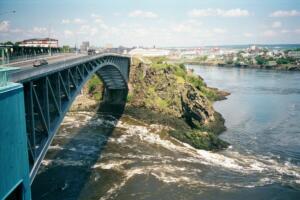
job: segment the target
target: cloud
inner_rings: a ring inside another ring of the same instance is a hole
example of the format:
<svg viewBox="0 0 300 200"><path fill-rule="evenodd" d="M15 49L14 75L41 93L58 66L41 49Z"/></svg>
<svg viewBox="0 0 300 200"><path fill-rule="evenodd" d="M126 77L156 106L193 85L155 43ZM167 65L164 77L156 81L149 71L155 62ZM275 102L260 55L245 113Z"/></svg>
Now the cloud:
<svg viewBox="0 0 300 200"><path fill-rule="evenodd" d="M34 27L30 30L29 31L30 33L37 34L44 34L48 32L48 29L44 27Z"/></svg>
<svg viewBox="0 0 300 200"><path fill-rule="evenodd" d="M296 10L277 10L279 11L275 11L269 15L272 17L291 17L300 16L300 11Z"/></svg>
<svg viewBox="0 0 300 200"><path fill-rule="evenodd" d="M113 16L121 16L121 13L117 12L115 12L114 11Z"/></svg>
<svg viewBox="0 0 300 200"><path fill-rule="evenodd" d="M263 32L262 35L266 37L273 37L277 35L277 33L275 31L271 30L267 30Z"/></svg>
<svg viewBox="0 0 300 200"><path fill-rule="evenodd" d="M300 29L299 28L297 29L292 30L284 29L280 31L282 34L289 34L287 33L294 34L300 34Z"/></svg>
<svg viewBox="0 0 300 200"><path fill-rule="evenodd" d="M68 19L64 19L60 22L63 24L68 24L72 22Z"/></svg>
<svg viewBox="0 0 300 200"><path fill-rule="evenodd" d="M74 35L73 31L69 30L64 30L64 35L67 37L73 36Z"/></svg>
<svg viewBox="0 0 300 200"><path fill-rule="evenodd" d="M85 23L85 20L79 18L75 18L73 21L73 23L77 24L81 24Z"/></svg>
<svg viewBox="0 0 300 200"><path fill-rule="evenodd" d="M242 34L246 37L249 38L254 36L253 33L247 33L249 32Z"/></svg>
<svg viewBox="0 0 300 200"><path fill-rule="evenodd" d="M276 21L272 23L272 28L280 28L282 25L283 24L279 21Z"/></svg>
<svg viewBox="0 0 300 200"><path fill-rule="evenodd" d="M10 25L8 21L1 21L0 24L0 32L9 32Z"/></svg>
<svg viewBox="0 0 300 200"><path fill-rule="evenodd" d="M137 10L133 11L129 13L129 17L133 17L148 18L157 18L158 16L157 14L149 11L148 11Z"/></svg>
<svg viewBox="0 0 300 200"><path fill-rule="evenodd" d="M192 20L186 20L188 21L184 21L180 23L176 24L171 27L171 30L175 32L181 33L196 32L200 30L202 23L198 21Z"/></svg>
<svg viewBox="0 0 300 200"><path fill-rule="evenodd" d="M219 34L223 34L227 32L226 29L222 28L215 28L214 27L213 32Z"/></svg>
<svg viewBox="0 0 300 200"><path fill-rule="evenodd" d="M297 34L300 34L300 29L296 29L294 32Z"/></svg>
<svg viewBox="0 0 300 200"><path fill-rule="evenodd" d="M9 32L12 33L20 33L25 31L19 28L14 28L16 29L10 29Z"/></svg>
<svg viewBox="0 0 300 200"><path fill-rule="evenodd" d="M102 24L103 22L104 21L100 18L96 18L94 21L95 23Z"/></svg>
<svg viewBox="0 0 300 200"><path fill-rule="evenodd" d="M70 19L64 19L60 22L63 24L82 24L86 22L86 21L80 18L76 18L72 20Z"/></svg>
<svg viewBox="0 0 300 200"><path fill-rule="evenodd" d="M226 10L220 9L216 9L208 8L206 9L194 9L188 12L188 15L191 17L207 17L212 16L229 17L242 17L249 16L250 14L248 10L241 9L239 8Z"/></svg>
<svg viewBox="0 0 300 200"><path fill-rule="evenodd" d="M91 15L92 18L100 18L100 15L93 13Z"/></svg>
<svg viewBox="0 0 300 200"><path fill-rule="evenodd" d="M280 31L280 32L284 34L287 33L291 33L292 31L291 30L284 29Z"/></svg>
<svg viewBox="0 0 300 200"><path fill-rule="evenodd" d="M79 34L93 36L95 36L99 31L97 27L88 25L82 25L78 31L76 32Z"/></svg>
<svg viewBox="0 0 300 200"><path fill-rule="evenodd" d="M101 16L97 14L93 13L91 15L92 19L93 17L93 22L97 24L103 25L104 23L104 21L103 21Z"/></svg>

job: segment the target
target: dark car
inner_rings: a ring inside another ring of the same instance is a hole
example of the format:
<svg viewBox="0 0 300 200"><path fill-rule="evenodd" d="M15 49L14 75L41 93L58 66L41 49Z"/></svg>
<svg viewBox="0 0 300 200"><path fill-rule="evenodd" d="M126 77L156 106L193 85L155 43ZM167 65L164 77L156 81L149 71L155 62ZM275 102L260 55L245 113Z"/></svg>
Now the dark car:
<svg viewBox="0 0 300 200"><path fill-rule="evenodd" d="M39 67L45 65L49 64L48 63L45 59L41 59L39 60L35 60L33 63L33 67Z"/></svg>
<svg viewBox="0 0 300 200"><path fill-rule="evenodd" d="M95 55L96 53L97 52L93 49L89 49L88 51L88 55Z"/></svg>

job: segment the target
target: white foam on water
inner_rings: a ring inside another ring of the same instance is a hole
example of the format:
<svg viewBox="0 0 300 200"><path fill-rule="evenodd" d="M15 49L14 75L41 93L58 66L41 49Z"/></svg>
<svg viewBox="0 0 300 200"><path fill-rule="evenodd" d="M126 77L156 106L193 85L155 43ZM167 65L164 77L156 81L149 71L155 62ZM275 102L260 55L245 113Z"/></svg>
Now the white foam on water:
<svg viewBox="0 0 300 200"><path fill-rule="evenodd" d="M48 166L52 165L69 166L84 166L87 165L83 162L85 161L77 161L65 159L63 159L57 158L59 159L55 159L51 160L45 159L41 162L43 164L41 165Z"/></svg>
<svg viewBox="0 0 300 200"><path fill-rule="evenodd" d="M45 160L42 160L41 164L45 166L48 166L52 164L53 160L43 159Z"/></svg>
<svg viewBox="0 0 300 200"><path fill-rule="evenodd" d="M130 169L122 170L124 174L120 183L114 185L107 191L105 195L100 198L100 200L113 199L118 193L126 184L130 179L137 175L145 175L149 176L150 175L154 177L158 180L166 184L187 185L198 187L200 186L217 188L216 187L224 190L230 188L225 184L217 184L200 181L195 174L195 171L191 171L191 170L184 167L178 167L173 165L163 164L157 165L151 165L135 167ZM111 162L109 165L114 167L112 169L116 170L120 170L122 168L117 164L121 164L118 162L115 164L111 165ZM104 168L107 165L103 165ZM196 171L201 172L201 171L198 170Z"/></svg>
<svg viewBox="0 0 300 200"><path fill-rule="evenodd" d="M57 144L52 146L51 147L50 145L48 149L51 150L62 150L65 149Z"/></svg>
<svg viewBox="0 0 300 200"><path fill-rule="evenodd" d="M117 191L119 191L127 182L129 180L134 176L140 174L144 174L143 170L138 168L136 169L132 169L127 171L125 176L123 180L118 184L115 184L106 192L107 193L98 200L103 200L110 199L114 197L114 195L117 195Z"/></svg>
<svg viewBox="0 0 300 200"><path fill-rule="evenodd" d="M159 155L145 155L144 152L138 152L142 154L128 154L124 155L117 153L104 153L101 158L112 158L114 159L104 163L100 162L92 166L92 169L118 170L125 174L120 183L113 185L105 195L99 200L111 199L133 176L143 174L152 175L162 182L169 184L176 183L176 184L195 185L210 187L217 187L221 189L227 189L233 187L256 187L283 181L281 176L286 175L293 178L294 183L300 184L300 168L290 163L282 163L267 156L257 156L245 155L238 152L234 151L232 146L227 150L223 152L212 152L204 150L198 150L187 144L171 138L164 139L158 134L161 130L169 128L164 126L155 124L151 125L132 125L122 121L117 121L113 118L108 120L93 118L89 115L85 119L89 120L88 125L95 126L116 127L122 130L122 135L115 137L111 137L108 142L125 145L135 139L141 140L140 146L145 143L162 147L178 154L176 158L171 156ZM181 163L184 162L206 165L212 167L219 167L225 170L232 171L244 175L254 175L258 174L262 177L258 181L248 182L242 182L242 181L226 183L219 183L207 182L200 180L202 171L200 169L180 167L169 164L173 161ZM146 166L134 167L124 170L124 165L136 162L136 160L142 161ZM76 117L71 116L65 120L68 126L72 126ZM50 162L65 164L80 164L81 167L83 163L61 162L56 160Z"/></svg>
<svg viewBox="0 0 300 200"><path fill-rule="evenodd" d="M107 163L97 163L90 168L94 169L98 168L105 169L116 169L120 170L121 167L122 169L124 164L129 164L133 162L134 161L128 160L122 160L120 161L110 161Z"/></svg>
<svg viewBox="0 0 300 200"><path fill-rule="evenodd" d="M280 163L274 159L265 157L259 158L259 156L244 155L234 151L230 149L227 150L225 154L196 149L189 145L190 144L183 143L175 139L168 140L162 139L159 135L152 132L145 126L132 125L122 122L118 122L117 127L123 128L125 136L121 136L122 140L114 140L123 143L124 143L132 137L137 137L143 142L158 145L167 149L171 151L178 152L189 155L183 158L179 158L178 161L182 161L194 163L198 163L215 167L216 166L229 170L243 174L250 174L259 173L263 175L268 175L272 174L272 176L276 175L280 177L282 175L286 175L294 177L296 179L300 179L300 168L296 166L289 163L288 165ZM176 144L171 141L172 140L176 141Z"/></svg>

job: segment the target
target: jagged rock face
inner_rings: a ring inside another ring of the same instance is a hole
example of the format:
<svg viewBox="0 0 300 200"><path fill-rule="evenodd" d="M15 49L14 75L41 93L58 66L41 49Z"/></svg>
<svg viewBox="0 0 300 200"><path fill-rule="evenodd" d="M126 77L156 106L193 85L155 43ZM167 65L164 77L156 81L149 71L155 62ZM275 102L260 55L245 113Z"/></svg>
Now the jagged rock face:
<svg viewBox="0 0 300 200"><path fill-rule="evenodd" d="M168 68L159 70L148 67L143 64L131 67L130 88L131 92L134 96L130 102L131 105L138 107L145 107L155 111L161 112L168 115L185 118L187 122L190 126L200 126L209 122L214 121L214 111L208 99L200 93L200 91L190 84L186 82L184 83L178 83L176 76L170 67Z"/></svg>
<svg viewBox="0 0 300 200"><path fill-rule="evenodd" d="M185 84L184 90L182 91L181 95L181 99L183 114L183 116L186 120L191 126L199 126L207 123L214 120L214 111L212 107L209 103L206 97L202 95L193 86L189 84Z"/></svg>

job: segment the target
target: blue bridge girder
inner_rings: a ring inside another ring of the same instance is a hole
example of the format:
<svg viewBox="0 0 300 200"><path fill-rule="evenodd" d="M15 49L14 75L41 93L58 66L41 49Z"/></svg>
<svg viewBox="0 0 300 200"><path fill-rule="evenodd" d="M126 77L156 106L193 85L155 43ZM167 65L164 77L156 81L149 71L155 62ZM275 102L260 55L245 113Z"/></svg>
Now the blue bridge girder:
<svg viewBox="0 0 300 200"><path fill-rule="evenodd" d="M128 88L128 82L130 67L130 57L114 54L103 54L101 55L89 56L52 64L47 66L12 73L9 79L12 82L17 82L23 84L24 90L25 113L28 147L30 174L30 180L32 184L40 165L52 141L72 103L81 90L83 86L90 78L93 74L97 74L103 82L105 87L104 98L107 96L106 101L113 101L113 99L119 91L127 94ZM127 101L123 97L122 101Z"/></svg>

